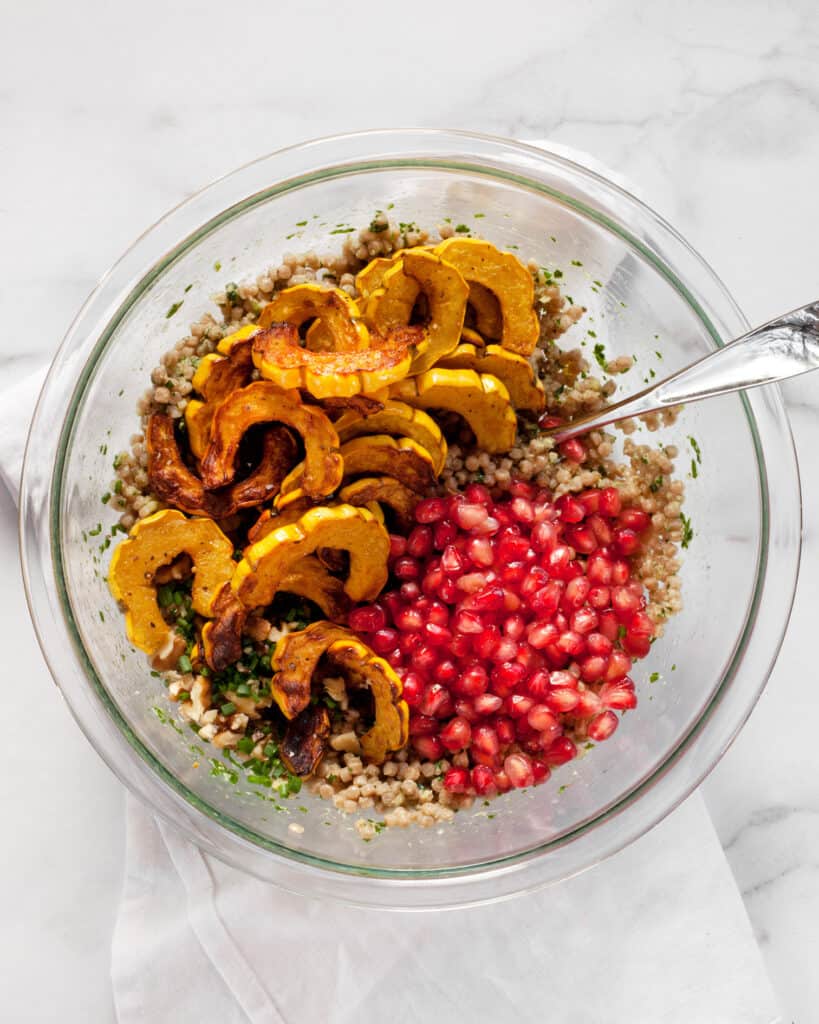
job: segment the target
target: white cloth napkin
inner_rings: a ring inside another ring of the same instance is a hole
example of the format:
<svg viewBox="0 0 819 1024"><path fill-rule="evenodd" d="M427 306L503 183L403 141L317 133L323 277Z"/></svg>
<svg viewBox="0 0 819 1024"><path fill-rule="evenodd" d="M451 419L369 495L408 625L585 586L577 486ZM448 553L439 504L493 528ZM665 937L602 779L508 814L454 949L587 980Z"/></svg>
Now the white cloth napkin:
<svg viewBox="0 0 819 1024"><path fill-rule="evenodd" d="M208 857L129 795L125 876L112 950L112 977L119 1024L158 1024L199 1021L228 1024L345 1024L364 1018L410 1024L422 1021L485 1024L511 1021L568 1024L775 1024L781 1019L738 892L701 797L697 793L652 832L604 864L559 886L494 906L435 914L393 914L340 907L285 893ZM27 423L44 376L42 371L7 389L0 407L0 478L16 496L24 437L19 425ZM595 161L561 147L552 147L592 167Z"/></svg>

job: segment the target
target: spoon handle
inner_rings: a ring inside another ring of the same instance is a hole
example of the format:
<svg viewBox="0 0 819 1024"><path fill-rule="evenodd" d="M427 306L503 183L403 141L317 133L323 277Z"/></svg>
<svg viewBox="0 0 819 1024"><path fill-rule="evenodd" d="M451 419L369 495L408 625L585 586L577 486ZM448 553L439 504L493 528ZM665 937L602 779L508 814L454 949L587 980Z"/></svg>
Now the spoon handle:
<svg viewBox="0 0 819 1024"><path fill-rule="evenodd" d="M547 432L558 442L623 419L682 404L779 381L819 368L819 300L784 314L752 330L668 377L623 400Z"/></svg>

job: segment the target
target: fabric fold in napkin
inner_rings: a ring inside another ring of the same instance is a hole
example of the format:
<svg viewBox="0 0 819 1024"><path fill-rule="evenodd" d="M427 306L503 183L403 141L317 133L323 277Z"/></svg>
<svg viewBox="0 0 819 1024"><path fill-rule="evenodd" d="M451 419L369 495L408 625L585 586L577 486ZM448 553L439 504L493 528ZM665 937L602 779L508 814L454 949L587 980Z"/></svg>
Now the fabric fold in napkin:
<svg viewBox="0 0 819 1024"><path fill-rule="evenodd" d="M157 821L135 798L128 797L125 879L112 948L112 977L119 1024L159 1024L195 1021L224 1024L349 1024L366 1019L411 1024L423 1021L480 1024L543 1024L776 1024L781 1018L739 894L701 797L696 793L654 830L611 859L580 876L540 892L491 906L434 914L384 913L322 903L281 891L203 854L171 826ZM16 494L24 438L19 426L28 422L44 375L40 373L5 390L0 421L0 478ZM550 147L597 170L593 160L557 146Z"/></svg>

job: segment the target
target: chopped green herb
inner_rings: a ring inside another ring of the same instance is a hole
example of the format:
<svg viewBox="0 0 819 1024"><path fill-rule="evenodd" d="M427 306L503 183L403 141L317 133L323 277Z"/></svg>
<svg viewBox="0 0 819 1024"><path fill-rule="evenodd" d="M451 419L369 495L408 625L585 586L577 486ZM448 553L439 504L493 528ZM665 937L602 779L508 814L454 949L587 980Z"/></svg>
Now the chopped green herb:
<svg viewBox="0 0 819 1024"><path fill-rule="evenodd" d="M649 683L653 683L660 679L659 672L655 671L650 674L649 679Z"/></svg>
<svg viewBox="0 0 819 1024"><path fill-rule="evenodd" d="M380 233L388 229L388 222L384 221L384 222L374 219L369 223L369 230L373 233Z"/></svg>
<svg viewBox="0 0 819 1024"><path fill-rule="evenodd" d="M605 371L607 367L608 363L605 352L605 348L603 344L598 342L594 347L593 351L594 357L599 366Z"/></svg>
<svg viewBox="0 0 819 1024"><path fill-rule="evenodd" d="M496 813L491 813L486 815L488 820L492 820L496 817Z"/></svg>
<svg viewBox="0 0 819 1024"><path fill-rule="evenodd" d="M238 291L238 285L234 282L231 281L226 284L225 289L225 294L228 302L234 305L239 305L242 301Z"/></svg>
<svg viewBox="0 0 819 1024"><path fill-rule="evenodd" d="M232 702L229 701L222 705L221 706L220 711L223 716L227 717L233 715L236 711L236 705Z"/></svg>
<svg viewBox="0 0 819 1024"><path fill-rule="evenodd" d="M691 473L692 477L696 479L698 476L698 468L696 460L692 458L691 463Z"/></svg>
<svg viewBox="0 0 819 1024"><path fill-rule="evenodd" d="M590 337L596 339L597 335L595 331L591 329L590 328L587 332Z"/></svg>
<svg viewBox="0 0 819 1024"><path fill-rule="evenodd" d="M222 267L222 263L218 260L214 262L213 267L216 272L217 272L221 271Z"/></svg>
<svg viewBox="0 0 819 1024"><path fill-rule="evenodd" d="M683 527L683 534L681 542L681 546L686 550L693 538L694 534L690 518L686 517L684 513L680 513L680 517Z"/></svg>
<svg viewBox="0 0 819 1024"><path fill-rule="evenodd" d="M165 319L170 319L181 308L183 304L183 300L173 303L168 310L165 315Z"/></svg>
<svg viewBox="0 0 819 1024"><path fill-rule="evenodd" d="M184 654L179 657L177 664L177 670L183 674L191 673L192 669L192 664L190 658Z"/></svg>
<svg viewBox="0 0 819 1024"><path fill-rule="evenodd" d="M671 671L676 671L677 666L675 665L677 664L672 664L671 669Z"/></svg>
<svg viewBox="0 0 819 1024"><path fill-rule="evenodd" d="M307 220L301 220L303 221L296 222L296 226L299 227L303 227L307 225Z"/></svg>
<svg viewBox="0 0 819 1024"><path fill-rule="evenodd" d="M94 537L99 535L102 531L102 524L98 523L93 529L88 530L88 536Z"/></svg>
<svg viewBox="0 0 819 1024"><path fill-rule="evenodd" d="M251 753L255 746L255 744L252 738L248 736L244 736L237 742L236 749L242 753Z"/></svg>
<svg viewBox="0 0 819 1024"><path fill-rule="evenodd" d="M572 266L582 267L583 265L581 261L577 260L572 260L570 261Z"/></svg>
<svg viewBox="0 0 819 1024"><path fill-rule="evenodd" d="M107 504L110 500L111 496L111 492L105 492L101 497L101 501L103 504Z"/></svg>
<svg viewBox="0 0 819 1024"><path fill-rule="evenodd" d="M562 278L563 276L563 272L559 269L555 269L553 272L553 276L558 279Z"/></svg>
<svg viewBox="0 0 819 1024"><path fill-rule="evenodd" d="M99 610L99 616L101 621L104 622L105 620L104 614L102 610Z"/></svg>
<svg viewBox="0 0 819 1024"><path fill-rule="evenodd" d="M186 293L190 291L193 286L192 282L184 288L184 293Z"/></svg>
<svg viewBox="0 0 819 1024"><path fill-rule="evenodd" d="M329 232L330 235L344 234L353 232L355 229L351 227L347 227L345 228L338 228L334 229Z"/></svg>
<svg viewBox="0 0 819 1024"><path fill-rule="evenodd" d="M454 230L458 233L469 233L470 229L467 225L463 224L457 224Z"/></svg>
<svg viewBox="0 0 819 1024"><path fill-rule="evenodd" d="M702 463L702 455L701 450L697 441L693 436L689 436L688 439L689 443L695 454L697 463Z"/></svg>
<svg viewBox="0 0 819 1024"><path fill-rule="evenodd" d="M664 480L662 476L658 476L650 484L649 488L652 493L657 493L663 485Z"/></svg>
<svg viewBox="0 0 819 1024"><path fill-rule="evenodd" d="M392 202L388 203L386 209L389 210L393 209L395 204Z"/></svg>

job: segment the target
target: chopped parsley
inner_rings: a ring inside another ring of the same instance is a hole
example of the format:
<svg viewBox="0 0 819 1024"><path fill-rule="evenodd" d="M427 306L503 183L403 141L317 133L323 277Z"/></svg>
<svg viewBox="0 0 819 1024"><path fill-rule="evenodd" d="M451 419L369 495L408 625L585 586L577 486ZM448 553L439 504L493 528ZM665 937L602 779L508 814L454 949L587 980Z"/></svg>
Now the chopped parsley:
<svg viewBox="0 0 819 1024"><path fill-rule="evenodd" d="M659 672L655 671L650 674L649 679L649 683L653 683L659 680L660 677Z"/></svg>
<svg viewBox="0 0 819 1024"><path fill-rule="evenodd" d="M578 260L572 260L570 261L572 266L581 267L583 266L582 262Z"/></svg>
<svg viewBox="0 0 819 1024"><path fill-rule="evenodd" d="M694 532L692 526L691 519L683 513L680 513L680 519L683 526L683 534L681 542L682 548L687 549L694 536Z"/></svg>
<svg viewBox="0 0 819 1024"><path fill-rule="evenodd" d="M102 524L98 523L93 529L88 530L88 536L94 537L99 535L102 531Z"/></svg>
<svg viewBox="0 0 819 1024"><path fill-rule="evenodd" d="M697 462L694 458L691 461L691 473L692 477L696 479L698 476L698 469Z"/></svg>
<svg viewBox="0 0 819 1024"><path fill-rule="evenodd" d="M599 342L595 344L593 351L594 357L599 366L605 371L608 364L605 352L605 348L603 344Z"/></svg>
<svg viewBox="0 0 819 1024"><path fill-rule="evenodd" d="M332 235L345 234L353 232L355 229L352 227L344 227L342 228L337 228L330 231L329 234Z"/></svg>
<svg viewBox="0 0 819 1024"><path fill-rule="evenodd" d="M111 496L111 492L105 492L101 497L101 501L103 504L107 504L110 500Z"/></svg>
<svg viewBox="0 0 819 1024"><path fill-rule="evenodd" d="M215 261L213 265L213 269L217 272L221 271L222 267L222 263L218 260L216 261Z"/></svg>
<svg viewBox="0 0 819 1024"><path fill-rule="evenodd" d="M173 303L165 314L165 318L169 319L176 314L183 304L183 300Z"/></svg>
<svg viewBox="0 0 819 1024"><path fill-rule="evenodd" d="M653 480L649 486L649 488L652 493L656 493L660 490L663 485L664 480L663 476L658 476Z"/></svg>
<svg viewBox="0 0 819 1024"><path fill-rule="evenodd" d="M386 221L382 222L374 218L369 225L369 230L373 233L380 233L386 231L389 225ZM380 211L377 211L377 216Z"/></svg>
<svg viewBox="0 0 819 1024"><path fill-rule="evenodd" d="M184 293L187 293L192 289L193 285L192 283L187 285L184 289Z"/></svg>
<svg viewBox="0 0 819 1024"><path fill-rule="evenodd" d="M177 669L180 673L185 674L192 672L192 664L190 659L185 653L179 657L177 664Z"/></svg>
<svg viewBox="0 0 819 1024"><path fill-rule="evenodd" d="M308 221L306 220L301 220L303 221L296 222L296 226L299 227L303 227L307 225Z"/></svg>
<svg viewBox="0 0 819 1024"><path fill-rule="evenodd" d="M455 231L458 233L470 233L470 228L466 225L462 223L455 226Z"/></svg>
<svg viewBox="0 0 819 1024"><path fill-rule="evenodd" d="M689 443L695 454L697 463L701 464L702 460L702 455L701 450L697 441L693 436L689 436L688 439Z"/></svg>

